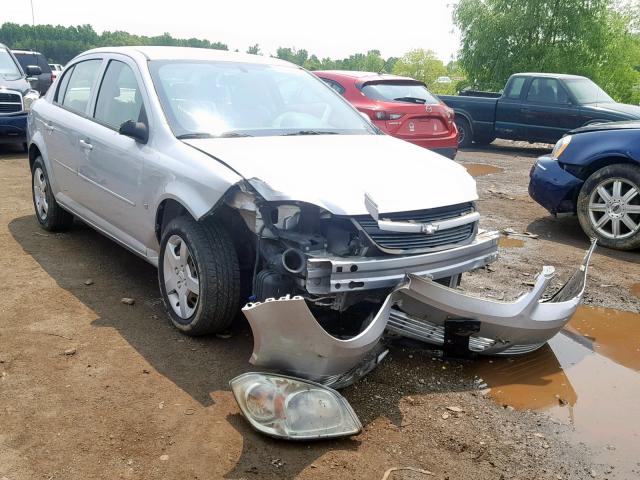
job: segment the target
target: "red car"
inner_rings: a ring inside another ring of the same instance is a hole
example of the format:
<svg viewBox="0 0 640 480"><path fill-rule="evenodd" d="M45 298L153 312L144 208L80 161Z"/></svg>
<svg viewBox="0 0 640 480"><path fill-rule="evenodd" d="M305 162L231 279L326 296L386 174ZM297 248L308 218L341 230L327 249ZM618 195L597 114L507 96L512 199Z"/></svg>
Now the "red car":
<svg viewBox="0 0 640 480"><path fill-rule="evenodd" d="M458 132L454 120L454 111L444 104L441 100L431 93L422 82L410 78L393 75L353 71L315 71L314 73L345 98L360 111L368 115L375 125L388 134L429 149L453 159L457 153L458 143Z"/></svg>

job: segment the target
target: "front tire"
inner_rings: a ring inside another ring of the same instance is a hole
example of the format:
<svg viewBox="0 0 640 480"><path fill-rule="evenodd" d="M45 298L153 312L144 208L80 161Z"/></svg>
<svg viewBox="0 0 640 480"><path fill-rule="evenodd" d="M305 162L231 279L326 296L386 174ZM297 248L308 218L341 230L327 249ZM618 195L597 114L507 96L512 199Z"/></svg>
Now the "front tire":
<svg viewBox="0 0 640 480"><path fill-rule="evenodd" d="M32 172L32 197L37 220L42 228L48 231L60 231L67 230L73 223L73 215L60 207L55 198L51 189L49 178L42 159L39 155L34 162Z"/></svg>
<svg viewBox="0 0 640 480"><path fill-rule="evenodd" d="M213 221L205 225L187 217L183 216L172 220L163 231L162 237L158 270L160 288L164 304L173 325L182 332L188 335L195 336L221 332L228 328L236 315L239 303L240 275L237 255L230 237L222 227Z"/></svg>
<svg viewBox="0 0 640 480"><path fill-rule="evenodd" d="M632 165L622 164L616 164L602 168L591 175L585 182L578 195L577 208L578 217L582 228L588 236L597 238L599 243L606 247L621 250L629 250L640 248L640 168Z"/></svg>

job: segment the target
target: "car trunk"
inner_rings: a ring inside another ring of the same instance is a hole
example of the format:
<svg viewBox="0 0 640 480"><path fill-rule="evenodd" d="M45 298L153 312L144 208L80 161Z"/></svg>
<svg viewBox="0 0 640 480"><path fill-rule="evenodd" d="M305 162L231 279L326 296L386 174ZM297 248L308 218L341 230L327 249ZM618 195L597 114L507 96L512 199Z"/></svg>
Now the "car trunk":
<svg viewBox="0 0 640 480"><path fill-rule="evenodd" d="M442 103L439 99L430 93L422 83L415 81L386 80L386 81L365 82L360 87L363 93L369 98L376 101L380 109L369 113L376 125L391 135L407 138L421 138L428 137L435 138L448 136L452 134L454 129L453 118L449 108Z"/></svg>

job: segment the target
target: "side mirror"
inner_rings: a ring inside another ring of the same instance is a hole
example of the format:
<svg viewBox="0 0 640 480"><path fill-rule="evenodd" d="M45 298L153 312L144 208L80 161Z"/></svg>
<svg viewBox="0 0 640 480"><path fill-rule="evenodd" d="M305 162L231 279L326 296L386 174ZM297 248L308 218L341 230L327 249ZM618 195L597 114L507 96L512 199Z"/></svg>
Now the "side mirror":
<svg viewBox="0 0 640 480"><path fill-rule="evenodd" d="M119 134L132 138L140 143L146 144L148 141L149 132L146 124L142 122L136 122L132 120L128 120L121 125L119 129Z"/></svg>
<svg viewBox="0 0 640 480"><path fill-rule="evenodd" d="M36 65L28 65L26 68L26 72L25 72L28 77L37 76L41 75L42 71L40 67Z"/></svg>

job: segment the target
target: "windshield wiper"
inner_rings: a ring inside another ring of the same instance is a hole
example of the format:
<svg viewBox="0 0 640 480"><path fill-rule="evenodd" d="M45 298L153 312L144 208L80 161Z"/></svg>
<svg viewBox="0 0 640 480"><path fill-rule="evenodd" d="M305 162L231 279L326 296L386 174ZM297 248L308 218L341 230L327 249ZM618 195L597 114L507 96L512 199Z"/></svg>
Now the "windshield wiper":
<svg viewBox="0 0 640 480"><path fill-rule="evenodd" d="M395 101L406 101L415 103L419 103L423 104L426 103L426 99L419 98L415 97L400 97L392 99Z"/></svg>
<svg viewBox="0 0 640 480"><path fill-rule="evenodd" d="M339 134L338 132L330 131L305 130L299 130L299 131L288 133L283 134L283 136L287 136L308 135L335 135Z"/></svg>
<svg viewBox="0 0 640 480"><path fill-rule="evenodd" d="M229 132L225 132L219 135L214 135L210 133L206 132L199 132L187 133L180 135L175 138L179 139L192 139L215 138L221 138L244 137L249 137L253 136L246 133L230 131Z"/></svg>
<svg viewBox="0 0 640 480"><path fill-rule="evenodd" d="M175 138L180 139L192 139L211 138L215 138L212 134L204 132L196 132L192 133L187 133L179 135Z"/></svg>

